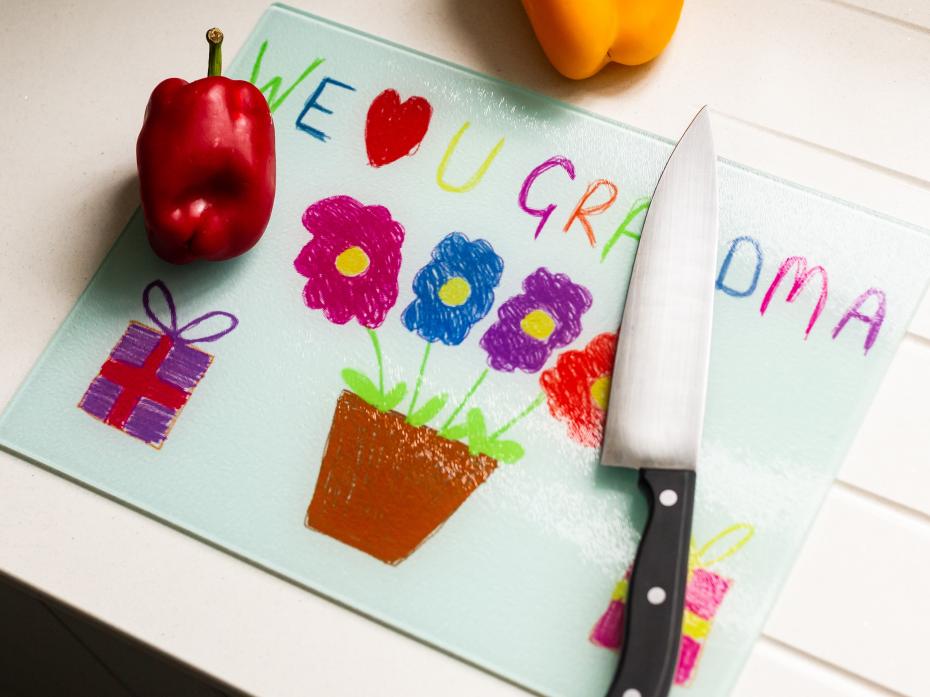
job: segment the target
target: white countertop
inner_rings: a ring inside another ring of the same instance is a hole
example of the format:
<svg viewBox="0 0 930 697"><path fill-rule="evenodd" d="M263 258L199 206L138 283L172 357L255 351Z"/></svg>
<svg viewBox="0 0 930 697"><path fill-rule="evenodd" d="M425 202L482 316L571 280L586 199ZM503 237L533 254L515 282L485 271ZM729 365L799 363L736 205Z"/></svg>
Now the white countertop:
<svg viewBox="0 0 930 697"><path fill-rule="evenodd" d="M657 62L637 69L614 68L583 84L563 80L546 64L518 2L449 0L293 0L300 8L523 85L675 139L702 103L712 106L719 154L930 228L930 3L910 0L688 0L673 44ZM524 691L10 455L0 452L0 570L242 690L262 695L519 695ZM266 5L256 1L54 3L5 0L0 16L4 72L0 93L0 407L5 406L137 205L134 144L149 91L163 76L198 76L205 63L202 30L215 24L224 28L228 61ZM734 694L738 697L929 695L930 681L924 650L930 604L930 305L923 303Z"/></svg>

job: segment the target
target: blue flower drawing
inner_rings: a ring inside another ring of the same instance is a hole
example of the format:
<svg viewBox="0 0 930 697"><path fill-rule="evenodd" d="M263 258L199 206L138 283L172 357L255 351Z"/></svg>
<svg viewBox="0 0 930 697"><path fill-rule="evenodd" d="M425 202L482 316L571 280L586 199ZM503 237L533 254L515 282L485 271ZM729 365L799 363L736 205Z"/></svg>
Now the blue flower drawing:
<svg viewBox="0 0 930 697"><path fill-rule="evenodd" d="M453 232L440 241L432 252L432 259L414 276L413 287L416 297L404 311L401 319L406 329L416 332L428 342L440 341L447 345L460 345L474 325L489 313L494 303L494 291L500 280L504 265L502 258L497 255L490 244L484 240L470 241L463 233Z"/></svg>

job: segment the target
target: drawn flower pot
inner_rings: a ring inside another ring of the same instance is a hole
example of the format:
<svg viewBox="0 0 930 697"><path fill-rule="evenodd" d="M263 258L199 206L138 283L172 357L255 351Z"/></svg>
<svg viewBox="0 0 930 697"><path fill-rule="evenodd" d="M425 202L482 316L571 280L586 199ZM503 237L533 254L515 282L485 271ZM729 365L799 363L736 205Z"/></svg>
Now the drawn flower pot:
<svg viewBox="0 0 930 697"><path fill-rule="evenodd" d="M520 442L503 437L546 399L540 393L523 409L498 427L490 426L482 409L468 404L490 371L539 373L554 350L567 346L582 333L581 317L593 304L591 293L565 275L540 267L522 281L522 291L498 307L498 317L478 342L488 355L487 365L436 430L427 426L447 407L449 393L422 394L423 377L433 344L458 347L476 324L490 313L505 264L486 240L471 240L462 232L451 232L434 247L430 259L413 278L414 297L401 316L403 325L426 341L418 375L410 391L405 415L395 411L408 395L408 382L385 383L384 357L377 331L396 302L405 230L384 206L364 204L343 194L316 201L305 210L301 220L311 238L294 259L294 269L307 280L302 293L305 305L338 326L356 320L368 333L377 363L377 379L356 368L345 367L340 374L348 389L339 396L305 525L390 564L398 564L434 533L500 463L517 463L526 453ZM382 154L374 158L368 141L370 165L379 166L393 160ZM385 92L381 97L395 109L397 93ZM601 393L591 387L592 399Z"/></svg>
<svg viewBox="0 0 930 697"><path fill-rule="evenodd" d="M318 478L305 523L307 527L327 535L392 565L401 562L439 528L490 475L497 466L497 461L485 455L471 455L466 444L441 437L436 430L425 426L414 427L407 422L405 416L395 411L380 411L350 391L343 391L338 399Z"/></svg>

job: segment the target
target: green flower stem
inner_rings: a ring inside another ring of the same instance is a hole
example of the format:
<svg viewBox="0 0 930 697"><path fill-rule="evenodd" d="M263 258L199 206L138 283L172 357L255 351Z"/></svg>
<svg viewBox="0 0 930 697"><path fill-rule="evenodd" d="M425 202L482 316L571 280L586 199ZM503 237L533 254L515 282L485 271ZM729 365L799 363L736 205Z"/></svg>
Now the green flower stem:
<svg viewBox="0 0 930 697"><path fill-rule="evenodd" d="M545 398L544 394L540 393L527 407L496 431L489 435L489 439L494 440L503 434L541 405Z"/></svg>
<svg viewBox="0 0 930 697"><path fill-rule="evenodd" d="M413 414L416 403L422 384L423 377L429 356L432 344L431 342L426 342L426 346L420 367L410 405L408 410L408 414Z"/></svg>
<svg viewBox="0 0 930 697"><path fill-rule="evenodd" d="M384 394L384 381L383 360L380 345L375 331L369 328L367 331L371 339L374 349L378 366L379 388L379 393L383 398Z"/></svg>
<svg viewBox="0 0 930 697"><path fill-rule="evenodd" d="M478 378L473 384L464 397L451 414L439 430L440 434L447 429L465 406L469 399L470 399L487 376L489 372L489 368L485 368Z"/></svg>

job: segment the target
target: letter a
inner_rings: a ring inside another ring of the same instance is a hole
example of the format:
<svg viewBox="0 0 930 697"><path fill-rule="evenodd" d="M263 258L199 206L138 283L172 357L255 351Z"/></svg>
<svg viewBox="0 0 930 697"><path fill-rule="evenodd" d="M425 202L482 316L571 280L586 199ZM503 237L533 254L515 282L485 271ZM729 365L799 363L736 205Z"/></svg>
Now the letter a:
<svg viewBox="0 0 930 697"><path fill-rule="evenodd" d="M870 288L861 294L842 317L832 332L832 338L836 339L850 319L856 319L868 323L869 327L864 344L864 351L866 355L875 342L882 326L885 317L886 307L886 297L884 292L875 288ZM871 316L863 314L860 310L861 306L871 297L876 297L879 305Z"/></svg>

